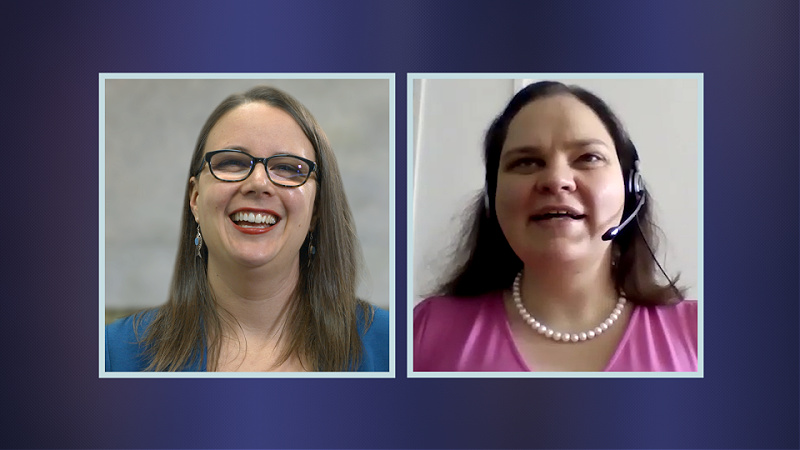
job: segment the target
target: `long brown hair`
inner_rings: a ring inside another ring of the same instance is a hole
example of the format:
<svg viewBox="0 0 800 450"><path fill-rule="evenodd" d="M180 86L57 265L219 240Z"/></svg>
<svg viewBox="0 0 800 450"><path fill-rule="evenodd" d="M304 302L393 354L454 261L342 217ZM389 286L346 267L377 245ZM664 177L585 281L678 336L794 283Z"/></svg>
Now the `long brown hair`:
<svg viewBox="0 0 800 450"><path fill-rule="evenodd" d="M514 96L500 115L494 120L486 134L484 142L485 186L468 211L461 241L454 255L454 271L446 281L436 290L436 294L468 297L508 288L524 265L509 245L500 227L495 211L495 200L500 156L510 122L523 107L535 100L554 95L571 95L592 109L602 121L613 140L623 173L623 179L627 180L637 158L637 152L626 130L608 105L594 94L577 86L569 86L555 81L543 81L526 86ZM655 268L655 258L649 246L656 245L656 227L651 209L653 199L645 189L645 201L635 219L619 232L612 244L614 257L613 276L616 288L631 302L644 305L670 304L680 302L684 297L684 289L677 287L678 276L667 278L667 284L660 283ZM632 195L626 195L623 216L627 217L635 208L636 202Z"/></svg>
<svg viewBox="0 0 800 450"><path fill-rule="evenodd" d="M301 360L311 362L313 371L347 371L356 369L362 355L362 345L357 326L357 316L363 320L365 329L370 325L374 311L370 305L356 297L356 289L362 258L352 216L345 194L337 163L327 137L312 115L300 102L281 90L266 86L257 86L244 93L229 96L212 112L202 128L190 163L185 194L178 253L167 303L152 312L155 316L141 338L150 371L177 371L199 366L207 347L207 370L214 370L218 360L223 319L220 315L207 279L207 249L203 246L200 258L196 257L195 236L198 225L190 209L190 186L188 180L200 169L208 135L220 118L237 107L250 102L262 102L282 110L293 117L313 146L316 158L318 187L314 206L313 241L316 251L313 255L308 252L309 234L300 249L300 276L287 311L287 320L282 336L287 344L276 365L283 363L293 355L301 356ZM138 330L145 313L139 313L135 318L134 329Z"/></svg>

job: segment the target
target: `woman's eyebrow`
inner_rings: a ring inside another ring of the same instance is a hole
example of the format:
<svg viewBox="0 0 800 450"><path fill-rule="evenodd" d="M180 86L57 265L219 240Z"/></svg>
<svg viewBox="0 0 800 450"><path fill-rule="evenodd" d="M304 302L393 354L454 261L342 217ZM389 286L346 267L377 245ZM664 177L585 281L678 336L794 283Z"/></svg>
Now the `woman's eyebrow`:
<svg viewBox="0 0 800 450"><path fill-rule="evenodd" d="M225 146L219 149L230 150L238 150L250 154L250 151L246 147L238 145L233 145L231 146ZM296 152L287 150L285 151L280 151L276 154L286 155L304 158L306 157ZM315 162L313 158L305 158Z"/></svg>
<svg viewBox="0 0 800 450"><path fill-rule="evenodd" d="M503 152L502 153L502 158L513 157L520 154L530 155L529 154L541 154L541 148L531 145L524 145L522 146L514 147Z"/></svg>
<svg viewBox="0 0 800 450"><path fill-rule="evenodd" d="M609 148L609 144L600 139L594 138L580 138L567 141L563 146L570 148L580 148L592 145L601 145ZM521 145L521 146L510 148L503 152L503 155L510 155L512 156L516 154L539 154L543 151L540 147L533 145Z"/></svg>
<svg viewBox="0 0 800 450"><path fill-rule="evenodd" d="M234 145L230 146L225 146L220 149L237 150L245 152L248 152L247 148L237 145Z"/></svg>
<svg viewBox="0 0 800 450"><path fill-rule="evenodd" d="M572 147L584 147L592 145L601 145L606 147L610 147L606 142L600 139L592 138L587 138L583 139L578 139L572 140L567 142L567 146Z"/></svg>

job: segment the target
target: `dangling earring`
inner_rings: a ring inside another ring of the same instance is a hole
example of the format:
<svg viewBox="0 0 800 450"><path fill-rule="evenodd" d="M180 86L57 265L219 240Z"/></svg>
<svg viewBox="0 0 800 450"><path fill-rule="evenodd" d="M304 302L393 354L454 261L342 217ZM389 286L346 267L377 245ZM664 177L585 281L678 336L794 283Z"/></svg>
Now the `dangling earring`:
<svg viewBox="0 0 800 450"><path fill-rule="evenodd" d="M194 241L196 248L196 257L202 258L201 250L203 245L203 239L201 233L199 224L198 223L197 229L197 233L195 238Z"/></svg>
<svg viewBox="0 0 800 450"><path fill-rule="evenodd" d="M313 244L313 232L309 232L308 249L307 247L308 259L310 261L316 253L316 248Z"/></svg>
<svg viewBox="0 0 800 450"><path fill-rule="evenodd" d="M619 245L613 245L612 248L611 265L612 269L616 269L618 265L619 260L621 256L621 251L618 246Z"/></svg>

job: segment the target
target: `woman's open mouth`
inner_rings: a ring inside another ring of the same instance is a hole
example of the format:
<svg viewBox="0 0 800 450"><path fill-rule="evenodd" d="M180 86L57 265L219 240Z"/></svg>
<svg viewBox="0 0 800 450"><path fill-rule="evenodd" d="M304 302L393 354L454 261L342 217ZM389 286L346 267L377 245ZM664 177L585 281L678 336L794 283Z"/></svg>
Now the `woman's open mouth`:
<svg viewBox="0 0 800 450"><path fill-rule="evenodd" d="M537 222L543 221L554 220L580 220L586 217L585 214L575 214L568 211L554 211L548 213L533 215L530 219Z"/></svg>
<svg viewBox="0 0 800 450"><path fill-rule="evenodd" d="M274 214L265 212L245 211L238 211L228 216L238 230L248 234L260 234L268 231L282 219Z"/></svg>

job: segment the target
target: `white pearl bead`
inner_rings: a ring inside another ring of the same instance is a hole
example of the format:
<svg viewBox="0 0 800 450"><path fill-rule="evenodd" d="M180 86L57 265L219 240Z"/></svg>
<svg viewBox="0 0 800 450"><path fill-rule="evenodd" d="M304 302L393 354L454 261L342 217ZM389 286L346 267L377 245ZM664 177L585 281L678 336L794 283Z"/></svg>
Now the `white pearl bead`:
<svg viewBox="0 0 800 450"><path fill-rule="evenodd" d="M613 310L612 314L614 314L618 316L621 315L622 311L619 307Z"/></svg>
<svg viewBox="0 0 800 450"><path fill-rule="evenodd" d="M618 318L619 317L618 314L614 313L613 312L610 316L610 318L612 321L616 321Z"/></svg>
<svg viewBox="0 0 800 450"><path fill-rule="evenodd" d="M535 320L534 318L529 316L529 317L526 318L526 322L531 325L535 322Z"/></svg>
<svg viewBox="0 0 800 450"><path fill-rule="evenodd" d="M594 331L596 335L598 335L602 334L603 331L602 327L596 327Z"/></svg>
<svg viewBox="0 0 800 450"><path fill-rule="evenodd" d="M608 326L612 325L614 321L613 320L609 318L610 319L606 319L604 322L605 325Z"/></svg>
<svg viewBox="0 0 800 450"><path fill-rule="evenodd" d="M538 333L540 334L544 334L548 329L544 326L540 324L537 328Z"/></svg>
<svg viewBox="0 0 800 450"><path fill-rule="evenodd" d="M564 333L562 336L562 340L565 342L569 341L571 338L570 334L568 333Z"/></svg>
<svg viewBox="0 0 800 450"><path fill-rule="evenodd" d="M595 337L595 332L592 330L591 330L587 332L586 335L588 339L591 339Z"/></svg>
<svg viewBox="0 0 800 450"><path fill-rule="evenodd" d="M560 340L561 338L561 333L559 332L554 332L553 336L551 337L556 340Z"/></svg>
<svg viewBox="0 0 800 450"><path fill-rule="evenodd" d="M586 340L588 336L588 334L584 332L581 332L579 336L579 339L582 341ZM590 331L587 333L591 333L593 338L593 333Z"/></svg>
<svg viewBox="0 0 800 450"><path fill-rule="evenodd" d="M572 334L571 337L572 342L576 342L580 340L580 336L577 334ZM582 332L581 334L583 334Z"/></svg>
<svg viewBox="0 0 800 450"><path fill-rule="evenodd" d="M545 334L548 338L553 337L554 333L555 332L551 329L547 329L547 332L546 330Z"/></svg>
<svg viewBox="0 0 800 450"><path fill-rule="evenodd" d="M604 322L605 323L600 324L600 328L604 331L608 329L608 325Z"/></svg>

